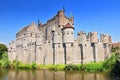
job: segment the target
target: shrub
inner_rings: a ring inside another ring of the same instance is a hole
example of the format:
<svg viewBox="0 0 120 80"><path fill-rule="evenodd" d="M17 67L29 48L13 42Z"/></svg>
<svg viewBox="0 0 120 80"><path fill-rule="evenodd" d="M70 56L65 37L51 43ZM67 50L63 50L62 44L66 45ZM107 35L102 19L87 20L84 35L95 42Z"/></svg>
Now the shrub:
<svg viewBox="0 0 120 80"><path fill-rule="evenodd" d="M64 70L65 66L64 64L59 64L61 65L49 65L48 69L57 71L58 70ZM48 65L47 64L47 66L48 66Z"/></svg>
<svg viewBox="0 0 120 80"><path fill-rule="evenodd" d="M65 70L78 70L78 67L76 65L68 64L70 65L66 65L64 69Z"/></svg>
<svg viewBox="0 0 120 80"><path fill-rule="evenodd" d="M65 66L66 65L62 64L60 65L55 65L55 68L58 70L64 70Z"/></svg>
<svg viewBox="0 0 120 80"><path fill-rule="evenodd" d="M103 64L104 70L106 71L110 71L114 66L115 65L118 58L116 54L117 53L112 53L111 57L105 60Z"/></svg>
<svg viewBox="0 0 120 80"><path fill-rule="evenodd" d="M0 59L2 59L2 55L6 52L8 51L6 50L8 50L6 45L5 44L1 44L0 42Z"/></svg>
<svg viewBox="0 0 120 80"><path fill-rule="evenodd" d="M82 70L82 65L80 64L75 65L77 66L78 70Z"/></svg>
<svg viewBox="0 0 120 80"><path fill-rule="evenodd" d="M32 69L36 69L37 66L35 62L33 62L32 65Z"/></svg>
<svg viewBox="0 0 120 80"><path fill-rule="evenodd" d="M85 64L83 65L83 69L86 71L94 72L95 71L103 71L103 63L101 62L96 62L98 63L92 62L91 63Z"/></svg>
<svg viewBox="0 0 120 80"><path fill-rule="evenodd" d="M10 61L6 60L3 65L3 68L10 68Z"/></svg>

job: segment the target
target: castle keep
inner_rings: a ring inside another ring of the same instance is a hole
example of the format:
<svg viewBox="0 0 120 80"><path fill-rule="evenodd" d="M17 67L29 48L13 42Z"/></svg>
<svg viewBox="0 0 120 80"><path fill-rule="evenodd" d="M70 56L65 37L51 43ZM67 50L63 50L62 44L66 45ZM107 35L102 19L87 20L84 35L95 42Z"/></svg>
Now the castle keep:
<svg viewBox="0 0 120 80"><path fill-rule="evenodd" d="M75 30L74 23L74 17L70 16L72 17L69 18L64 15L64 10L59 10L61 11L58 11L57 15L53 17L53 18L49 20L44 24L40 23L37 25L34 23L31 24L25 27L19 31L16 35L16 40L11 42L9 45L9 53L8 51L9 60L11 61L15 60L20 61L23 63L30 63L35 62L38 64L76 64L92 62L96 62L105 60L110 54L111 52L111 36L110 36L107 34L102 34L100 35L100 39L98 39L98 33L96 32L90 32L87 34L83 31L78 32L77 36L78 37L74 38L74 28Z"/></svg>

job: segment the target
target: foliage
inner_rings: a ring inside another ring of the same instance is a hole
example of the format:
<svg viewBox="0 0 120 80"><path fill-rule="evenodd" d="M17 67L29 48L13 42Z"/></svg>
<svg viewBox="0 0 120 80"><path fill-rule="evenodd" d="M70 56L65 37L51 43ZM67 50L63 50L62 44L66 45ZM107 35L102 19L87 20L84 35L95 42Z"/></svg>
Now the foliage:
<svg viewBox="0 0 120 80"><path fill-rule="evenodd" d="M35 62L33 62L32 65L32 69L36 69L37 66Z"/></svg>
<svg viewBox="0 0 120 80"><path fill-rule="evenodd" d="M95 63L96 62L92 62L90 63L84 64L83 66L83 70L92 72L99 71L103 71L104 67L103 69L103 62L99 62Z"/></svg>
<svg viewBox="0 0 120 80"><path fill-rule="evenodd" d="M118 54L119 53L117 53L113 55L112 58L115 57L112 63L113 65L112 66L110 70L110 72L109 77L110 75L110 80L116 80L120 79L120 59L118 58L120 58ZM114 63L115 64L113 64L113 63Z"/></svg>
<svg viewBox="0 0 120 80"><path fill-rule="evenodd" d="M77 70L82 68L80 68L81 66L74 65L72 64L68 64L70 65L66 65L64 69L65 70Z"/></svg>
<svg viewBox="0 0 120 80"><path fill-rule="evenodd" d="M75 65L69 65L71 64L67 65L66 65L64 69L65 70L74 70L76 68Z"/></svg>
<svg viewBox="0 0 120 80"><path fill-rule="evenodd" d="M21 69L32 69L32 66L29 64L22 64L22 63L18 65L18 68Z"/></svg>
<svg viewBox="0 0 120 80"><path fill-rule="evenodd" d="M116 54L117 53L112 53L111 57L105 60L103 64L104 70L105 71L110 71L114 66L115 65L118 58Z"/></svg>
<svg viewBox="0 0 120 80"><path fill-rule="evenodd" d="M3 65L3 68L10 68L10 61L6 60Z"/></svg>
<svg viewBox="0 0 120 80"><path fill-rule="evenodd" d="M110 78L113 78L110 80L116 80L119 78L120 80L120 63L117 59L116 63L112 69L111 68L110 74ZM116 78L117 78L117 79L116 79Z"/></svg>
<svg viewBox="0 0 120 80"><path fill-rule="evenodd" d="M119 52L120 48L119 46L115 46L117 47L112 47L112 52Z"/></svg>
<svg viewBox="0 0 120 80"><path fill-rule="evenodd" d="M59 65L52 65L48 67L48 69L52 70L56 70L54 71L59 70L63 70L65 67L65 65L63 64Z"/></svg>
<svg viewBox="0 0 120 80"><path fill-rule="evenodd" d="M5 52L1 55L2 58L0 59L4 60L8 60L8 54L9 53Z"/></svg>
<svg viewBox="0 0 120 80"><path fill-rule="evenodd" d="M115 53L112 54L111 57L102 62L92 62L84 64L79 64L75 65L71 64L66 65L62 64L58 65L39 65L34 62L31 64L25 64L16 60L15 60L12 62L9 61L7 57L7 53L6 53L1 56L3 56L1 60L0 61L0 67L5 68L14 68L12 69L16 68L19 69L17 68L22 69L37 69L35 68L39 69L43 69L56 70L54 71L59 70L82 70L91 72L100 71L108 71L112 70L115 65L117 60L118 60L117 54Z"/></svg>
<svg viewBox="0 0 120 80"><path fill-rule="evenodd" d="M7 46L4 44L0 44L0 58L1 60L2 56L6 51L7 53Z"/></svg>

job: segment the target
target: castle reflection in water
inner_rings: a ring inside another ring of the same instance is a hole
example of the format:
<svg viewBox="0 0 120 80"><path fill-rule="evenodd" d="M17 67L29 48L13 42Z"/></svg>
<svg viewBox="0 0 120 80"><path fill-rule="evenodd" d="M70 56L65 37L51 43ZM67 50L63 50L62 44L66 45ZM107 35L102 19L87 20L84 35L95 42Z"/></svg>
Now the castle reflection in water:
<svg viewBox="0 0 120 80"><path fill-rule="evenodd" d="M42 70L10 70L6 72L5 75L1 76L0 79L1 80L1 79L4 80L109 80L108 77L109 76L105 73L90 73L86 72L74 71L56 71Z"/></svg>

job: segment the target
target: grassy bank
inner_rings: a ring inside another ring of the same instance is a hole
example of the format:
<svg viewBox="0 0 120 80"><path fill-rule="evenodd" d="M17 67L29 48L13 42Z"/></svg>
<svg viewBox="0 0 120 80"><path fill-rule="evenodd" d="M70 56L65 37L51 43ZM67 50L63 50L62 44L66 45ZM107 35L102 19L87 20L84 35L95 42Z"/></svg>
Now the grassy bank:
<svg viewBox="0 0 120 80"><path fill-rule="evenodd" d="M59 65L39 65L34 62L31 64L24 64L15 60L12 62L11 63L8 59L4 60L6 59L3 60L0 60L0 67L3 68L9 68L16 69L14 68L19 69L42 69L57 70L82 70L91 72L100 71L109 71L113 68L116 63L117 59L117 57L115 53L113 53L110 58L105 60L106 61L100 62L92 62L85 64L81 65L83 64L79 64L73 65L72 64L66 65L63 64Z"/></svg>

